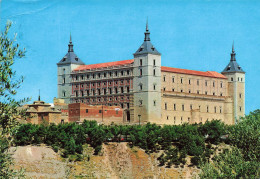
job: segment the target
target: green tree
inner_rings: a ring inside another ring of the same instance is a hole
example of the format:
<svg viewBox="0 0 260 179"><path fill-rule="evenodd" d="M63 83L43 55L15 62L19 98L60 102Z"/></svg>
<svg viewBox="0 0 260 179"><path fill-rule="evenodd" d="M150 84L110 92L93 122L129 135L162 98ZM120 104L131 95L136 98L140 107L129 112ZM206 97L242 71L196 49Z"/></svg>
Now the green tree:
<svg viewBox="0 0 260 179"><path fill-rule="evenodd" d="M0 137L0 153L1 151L0 158L0 178L12 178L17 177L18 173L11 169L10 165L12 164L10 156L7 154L7 150L10 146L10 145L13 140L13 136L18 127L17 119L25 116L25 111L21 111L17 108L23 103L29 99L25 99L20 101L13 100L13 96L18 92L16 91L19 87L23 80L23 77L16 79L16 74L12 67L15 61L24 57L25 50L21 50L16 42L15 36L11 39L8 34L11 26L11 22L7 22L5 29L0 36Z"/></svg>
<svg viewBox="0 0 260 179"><path fill-rule="evenodd" d="M228 150L213 158L213 162L209 163L210 162L207 162L201 165L201 169L200 178L206 178L204 179L210 178L214 179L221 178L227 178L231 179L240 178L258 178L260 177L259 168L260 167L259 162L253 161L245 161L243 155L238 148L235 147L230 150Z"/></svg>

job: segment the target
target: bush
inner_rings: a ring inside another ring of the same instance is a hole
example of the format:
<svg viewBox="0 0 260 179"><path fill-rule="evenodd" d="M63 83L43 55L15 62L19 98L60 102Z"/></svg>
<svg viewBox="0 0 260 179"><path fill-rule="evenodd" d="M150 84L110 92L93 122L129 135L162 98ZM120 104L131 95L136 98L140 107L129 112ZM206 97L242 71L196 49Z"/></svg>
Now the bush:
<svg viewBox="0 0 260 179"><path fill-rule="evenodd" d="M199 156L195 156L191 158L191 163L194 165L198 166L200 161L200 157Z"/></svg>

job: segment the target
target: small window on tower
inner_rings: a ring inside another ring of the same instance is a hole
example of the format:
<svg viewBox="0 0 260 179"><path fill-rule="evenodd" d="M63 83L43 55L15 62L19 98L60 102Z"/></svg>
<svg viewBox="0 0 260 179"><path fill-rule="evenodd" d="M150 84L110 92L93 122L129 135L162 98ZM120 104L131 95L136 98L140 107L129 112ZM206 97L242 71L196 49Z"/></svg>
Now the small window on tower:
<svg viewBox="0 0 260 179"><path fill-rule="evenodd" d="M231 77L231 81L233 81L233 77Z"/></svg>
<svg viewBox="0 0 260 179"><path fill-rule="evenodd" d="M155 107L156 105L156 100L153 101L154 105Z"/></svg>
<svg viewBox="0 0 260 179"><path fill-rule="evenodd" d="M140 59L140 66L142 66L142 59Z"/></svg>
<svg viewBox="0 0 260 179"><path fill-rule="evenodd" d="M242 93L241 94L240 92L239 97L242 98Z"/></svg>
<svg viewBox="0 0 260 179"><path fill-rule="evenodd" d="M65 74L65 67L63 70L63 74Z"/></svg>
<svg viewBox="0 0 260 179"><path fill-rule="evenodd" d="M63 95L64 98L66 96L66 92L64 90Z"/></svg>
<svg viewBox="0 0 260 179"><path fill-rule="evenodd" d="M153 61L153 66L157 65L156 64L155 58Z"/></svg>
<svg viewBox="0 0 260 179"><path fill-rule="evenodd" d="M140 76L142 76L142 69L140 69Z"/></svg>
<svg viewBox="0 0 260 179"><path fill-rule="evenodd" d="M166 81L166 77L164 75L163 79L164 83Z"/></svg>
<svg viewBox="0 0 260 179"><path fill-rule="evenodd" d="M153 85L154 90L156 90L156 85Z"/></svg>
<svg viewBox="0 0 260 179"><path fill-rule="evenodd" d="M157 75L156 74L155 68L153 71L153 76Z"/></svg>
<svg viewBox="0 0 260 179"><path fill-rule="evenodd" d="M167 110L167 103L165 103L165 110Z"/></svg>
<svg viewBox="0 0 260 179"><path fill-rule="evenodd" d="M65 85L65 78L63 78L63 82Z"/></svg>

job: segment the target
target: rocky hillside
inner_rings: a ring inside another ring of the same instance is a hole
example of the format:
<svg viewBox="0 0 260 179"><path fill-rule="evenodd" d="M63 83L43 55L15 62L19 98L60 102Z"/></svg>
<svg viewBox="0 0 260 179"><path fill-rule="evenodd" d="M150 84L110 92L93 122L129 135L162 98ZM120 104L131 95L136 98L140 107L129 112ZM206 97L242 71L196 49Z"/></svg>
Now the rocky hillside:
<svg viewBox="0 0 260 179"><path fill-rule="evenodd" d="M51 148L44 146L27 146L12 148L13 156L16 169L23 168L25 169L25 174L27 178L114 178L186 178L192 178L197 175L198 169L194 167L190 167L186 165L177 167L173 166L171 168L159 167L157 159L160 153L146 154L143 150L136 147L131 148L125 143L111 143L107 144L103 144L101 154L97 156L93 155L93 148L86 146L84 147L83 158L81 161L74 161L71 159L63 159L59 154L54 152Z"/></svg>

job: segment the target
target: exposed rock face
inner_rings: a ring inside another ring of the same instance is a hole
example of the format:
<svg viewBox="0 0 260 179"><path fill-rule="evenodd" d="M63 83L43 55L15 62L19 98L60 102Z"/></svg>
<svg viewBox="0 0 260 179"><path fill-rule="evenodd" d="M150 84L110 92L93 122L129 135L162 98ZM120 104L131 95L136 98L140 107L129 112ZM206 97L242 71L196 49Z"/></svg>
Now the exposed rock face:
<svg viewBox="0 0 260 179"><path fill-rule="evenodd" d="M25 173L28 178L66 178L66 170L67 166L66 163L62 162L58 154L54 152L51 148L46 147L34 146L22 146L24 147L11 148L11 151L14 153L13 156L15 163L15 168L20 169L18 168L23 168L25 169Z"/></svg>
<svg viewBox="0 0 260 179"><path fill-rule="evenodd" d="M198 173L198 169L185 166L184 168L171 168L159 167L158 164L157 158L159 154L147 154L141 149L135 147L133 148L129 148L126 143L110 143L103 146L103 148L101 156L92 156L93 150L90 146L84 149L84 160L77 162L68 162L68 160L61 159L61 157L50 148L42 146L30 146L18 147L16 150L12 148L14 152L15 168L23 167L26 171L25 173L28 178L73 178L77 177L88 178L125 178L129 179L142 178L192 178Z"/></svg>

